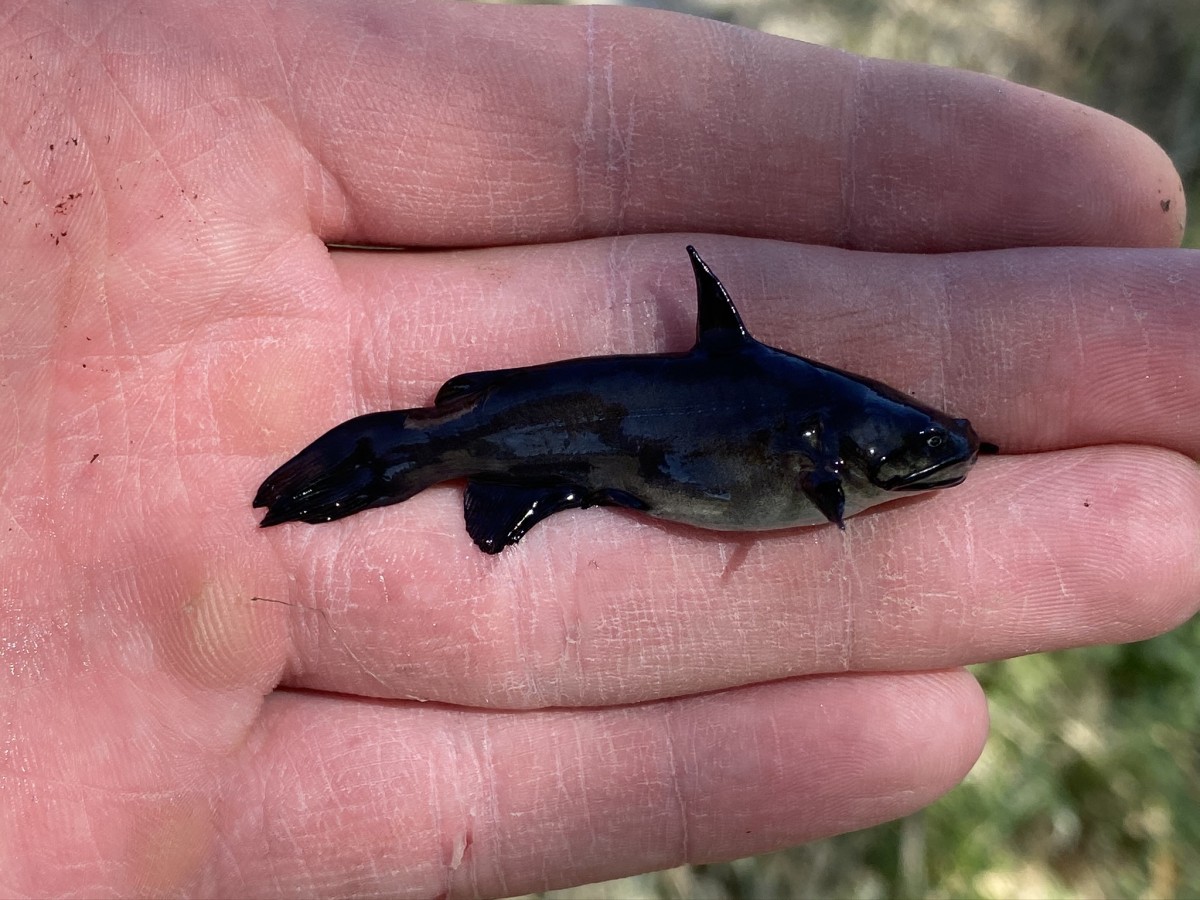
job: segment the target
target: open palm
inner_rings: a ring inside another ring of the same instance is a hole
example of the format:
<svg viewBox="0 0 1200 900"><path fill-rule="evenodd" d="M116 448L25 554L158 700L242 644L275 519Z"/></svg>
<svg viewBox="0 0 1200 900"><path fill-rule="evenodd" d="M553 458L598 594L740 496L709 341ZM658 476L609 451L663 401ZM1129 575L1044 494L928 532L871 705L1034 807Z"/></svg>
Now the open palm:
<svg viewBox="0 0 1200 900"><path fill-rule="evenodd" d="M1200 258L1172 249L1184 217L1179 180L1156 146L1118 121L1049 96L960 72L874 62L691 19L636 10L528 9L381 2L200 5L180 0L146 5L7 3L0 12L0 226L0 410L0 894L492 896L770 849L907 813L951 786L971 766L987 728L984 700L960 664L1056 647L1146 637L1190 616L1200 595L1200 327ZM1010 456L983 461L963 487L829 527L751 536L715 535L604 509L559 515L498 558L479 554L462 528L461 489L452 485L327 526L259 530L249 502L264 475L327 427L366 410L421 405L453 373L591 354L686 349L694 318L686 242L710 260L761 340L890 382L972 421ZM390 253L328 248L328 243L440 249Z"/></svg>

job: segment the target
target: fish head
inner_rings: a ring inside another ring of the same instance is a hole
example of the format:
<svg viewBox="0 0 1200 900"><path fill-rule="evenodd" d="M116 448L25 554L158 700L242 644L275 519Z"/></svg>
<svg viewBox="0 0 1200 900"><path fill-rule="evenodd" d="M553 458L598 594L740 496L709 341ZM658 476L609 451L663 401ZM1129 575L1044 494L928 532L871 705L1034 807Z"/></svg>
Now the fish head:
<svg viewBox="0 0 1200 900"><path fill-rule="evenodd" d="M877 396L856 420L842 431L842 456L845 465L857 470L856 474L877 489L886 492L918 492L954 486L963 482L981 450L990 451L993 446L981 442L970 422L964 418L953 418L908 398Z"/></svg>
<svg viewBox="0 0 1200 900"><path fill-rule="evenodd" d="M867 471L870 482L883 490L913 492L955 486L965 479L978 454L980 441L967 419L956 419L947 424L931 421L918 430L898 432L892 441L871 445L872 462Z"/></svg>

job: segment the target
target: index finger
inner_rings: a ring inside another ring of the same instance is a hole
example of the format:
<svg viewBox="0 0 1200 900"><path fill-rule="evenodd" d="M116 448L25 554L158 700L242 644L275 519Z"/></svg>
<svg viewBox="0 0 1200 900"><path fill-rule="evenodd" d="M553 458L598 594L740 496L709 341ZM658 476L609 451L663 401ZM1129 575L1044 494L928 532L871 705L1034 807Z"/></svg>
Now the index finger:
<svg viewBox="0 0 1200 900"><path fill-rule="evenodd" d="M295 4L274 11L271 26L287 78L268 87L278 104L285 91L302 137L339 191L335 207L323 192L311 215L326 241L406 245L469 245L555 241L618 233L696 231L738 234L865 249L926 252L1026 245L1175 245L1183 232L1184 200L1179 178L1164 153L1147 136L1110 116L1051 95L974 73L871 59L675 14L639 9L498 7L420 2L406 5L345 3L336 15ZM262 36L253 30L223 29L236 54L260 57ZM311 20L320 15L319 48Z"/></svg>

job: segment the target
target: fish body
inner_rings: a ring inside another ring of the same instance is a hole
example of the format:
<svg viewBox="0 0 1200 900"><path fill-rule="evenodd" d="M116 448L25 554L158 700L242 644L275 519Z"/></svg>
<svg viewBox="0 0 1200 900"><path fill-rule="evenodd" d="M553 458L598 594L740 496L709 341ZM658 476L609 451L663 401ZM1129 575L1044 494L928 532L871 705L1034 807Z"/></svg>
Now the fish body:
<svg viewBox="0 0 1200 900"><path fill-rule="evenodd" d="M401 502L437 482L466 478L465 511L468 532L482 550L493 554L518 541L533 525L557 511L601 505L628 507L659 518L715 530L767 530L830 522L844 528L844 518L900 495L959 484L982 447L968 420L952 418L885 385L764 345L749 335L723 286L692 247L688 247L698 285L697 343L686 353L595 357L456 376L442 386L432 407L374 413L351 419L323 435L265 479L253 503L269 509L261 524L331 521L368 508Z"/></svg>

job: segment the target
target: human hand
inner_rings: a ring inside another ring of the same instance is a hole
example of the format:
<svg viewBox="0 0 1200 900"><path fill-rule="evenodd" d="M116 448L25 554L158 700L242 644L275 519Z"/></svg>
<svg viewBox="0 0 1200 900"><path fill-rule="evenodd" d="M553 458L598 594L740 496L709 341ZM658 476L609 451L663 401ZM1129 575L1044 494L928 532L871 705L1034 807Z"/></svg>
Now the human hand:
<svg viewBox="0 0 1200 900"><path fill-rule="evenodd" d="M961 72L866 60L683 17L628 9L506 8L424 3L196 4L176 0L139 8L55 2L12 7L3 18L0 197L4 396L0 622L2 675L0 893L25 894L494 896L773 849L908 813L952 786L973 763L987 728L983 697L959 664L1060 647L1147 637L1193 613L1200 579L1200 365L1196 357L1200 258L1172 246L1183 218L1181 187L1167 160L1144 136L1104 115L1040 93ZM963 486L831 527L762 535L713 535L604 509L558 515L499 558L480 555L465 533L456 485L334 524L259 530L249 501L262 477L323 429L358 412L423 404L448 375L595 353L686 349L693 318L687 242L706 255L760 340L884 380L962 416L1012 456L983 460ZM326 242L446 248L398 255L326 249Z"/></svg>

